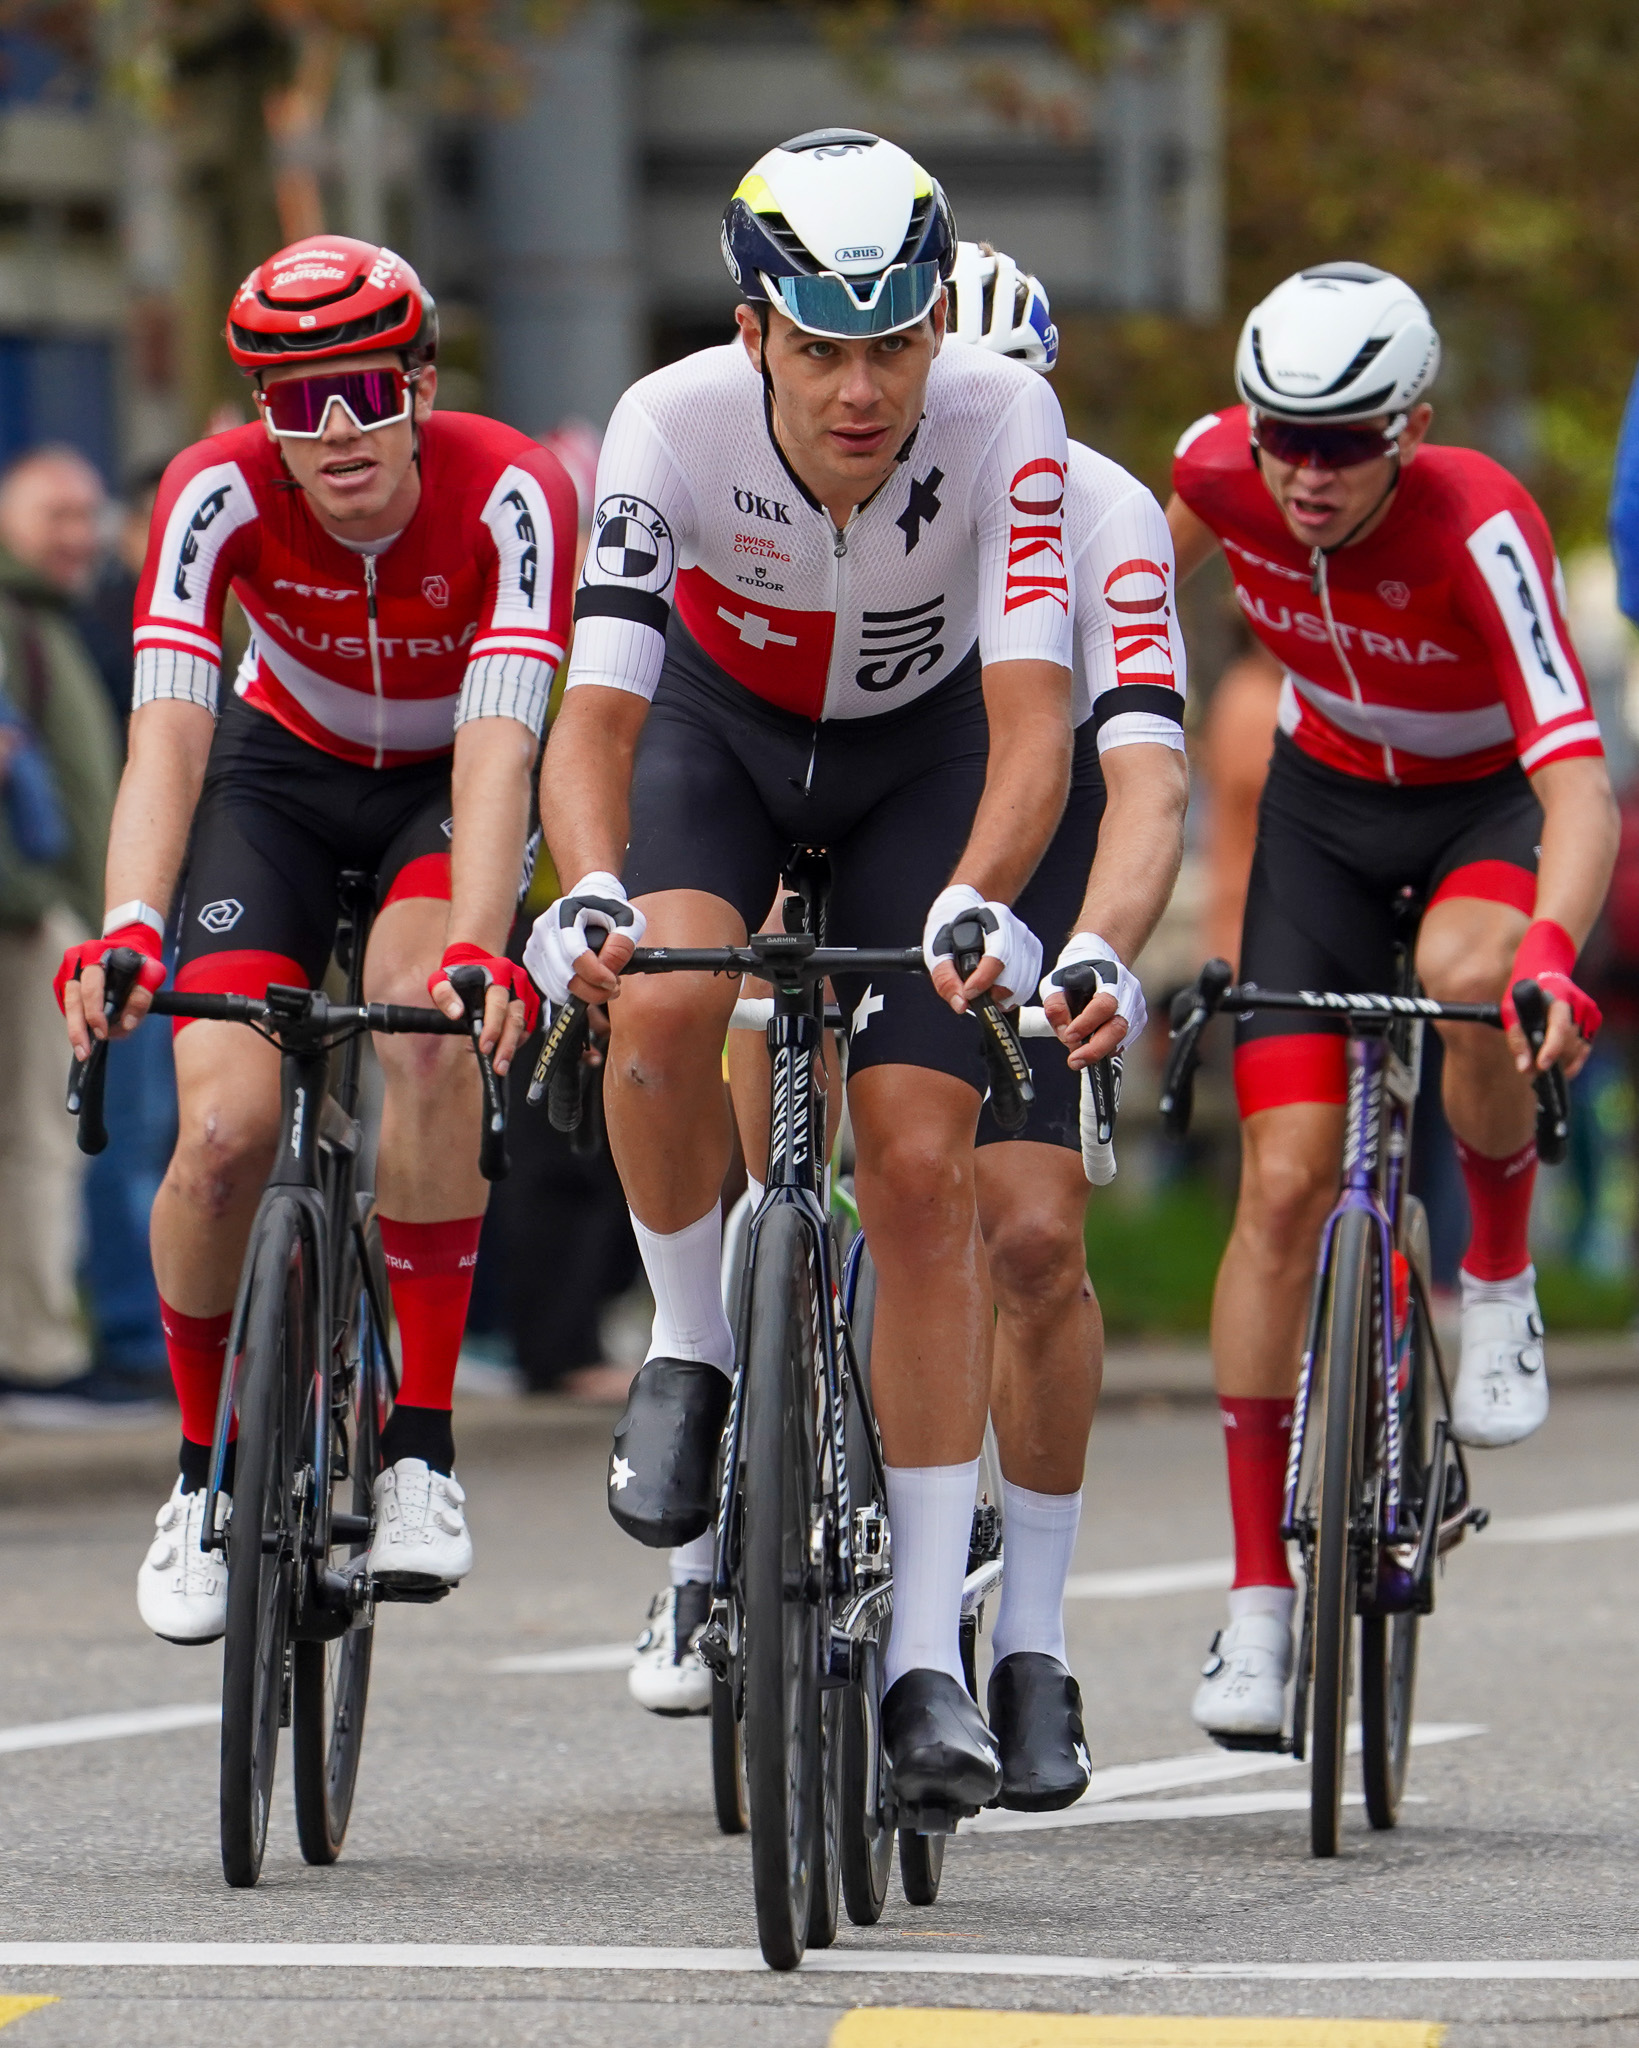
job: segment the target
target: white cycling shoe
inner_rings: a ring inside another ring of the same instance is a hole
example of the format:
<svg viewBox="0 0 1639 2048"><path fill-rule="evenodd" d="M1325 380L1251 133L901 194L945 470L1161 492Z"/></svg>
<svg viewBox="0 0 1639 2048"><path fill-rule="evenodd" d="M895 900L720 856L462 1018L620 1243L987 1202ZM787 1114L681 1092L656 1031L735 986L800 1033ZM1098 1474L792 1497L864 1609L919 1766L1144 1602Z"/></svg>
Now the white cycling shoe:
<svg viewBox="0 0 1639 2048"><path fill-rule="evenodd" d="M1460 1363L1452 1396L1452 1431L1459 1442L1472 1447L1500 1447L1516 1443L1536 1431L1546 1419L1550 1401L1543 1346L1544 1327L1533 1287L1515 1300L1483 1299L1466 1302L1462 1310Z"/></svg>
<svg viewBox="0 0 1639 2048"><path fill-rule="evenodd" d="M172 1492L155 1519L155 1536L138 1572L137 1597L141 1620L160 1638L180 1644L201 1645L220 1639L226 1628L228 1573L221 1554L200 1549L208 1490L187 1491L179 1475ZM230 1505L226 1496L221 1496L223 1515Z"/></svg>
<svg viewBox="0 0 1639 2048"><path fill-rule="evenodd" d="M411 1587L458 1584L473 1567L473 1547L464 1516L465 1493L455 1478L433 1471L422 1459L402 1458L379 1474L374 1483L375 1530L368 1557L368 1570L373 1578Z"/></svg>
<svg viewBox="0 0 1639 2048"><path fill-rule="evenodd" d="M664 1589L651 1603L646 1624L636 1643L634 1661L628 1672L628 1687L633 1698L649 1711L668 1717L703 1715L710 1710L712 1676L699 1657L695 1643L710 1614L711 1588L705 1583L694 1582Z"/></svg>
<svg viewBox="0 0 1639 2048"><path fill-rule="evenodd" d="M1232 1621L1215 1636L1191 1707L1193 1721L1212 1736L1239 1739L1280 1737L1285 1727L1284 1694L1294 1666L1291 1624L1279 1615L1257 1612Z"/></svg>

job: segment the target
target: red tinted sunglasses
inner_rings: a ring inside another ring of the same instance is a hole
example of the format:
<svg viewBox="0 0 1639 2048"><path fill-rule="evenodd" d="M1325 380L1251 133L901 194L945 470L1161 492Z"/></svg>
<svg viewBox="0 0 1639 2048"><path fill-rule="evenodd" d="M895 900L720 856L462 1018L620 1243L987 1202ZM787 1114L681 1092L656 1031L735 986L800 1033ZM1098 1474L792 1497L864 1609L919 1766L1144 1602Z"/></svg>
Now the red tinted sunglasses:
<svg viewBox="0 0 1639 2048"><path fill-rule="evenodd" d="M323 435L331 404L339 404L358 430L366 433L408 419L412 414L415 376L397 367L339 372L273 382L257 393L275 433L290 438L317 439Z"/></svg>
<svg viewBox="0 0 1639 2048"><path fill-rule="evenodd" d="M1293 467L1320 470L1344 470L1395 454L1399 434L1407 423L1404 415L1395 416L1384 428L1305 422L1254 413L1251 420L1251 446Z"/></svg>

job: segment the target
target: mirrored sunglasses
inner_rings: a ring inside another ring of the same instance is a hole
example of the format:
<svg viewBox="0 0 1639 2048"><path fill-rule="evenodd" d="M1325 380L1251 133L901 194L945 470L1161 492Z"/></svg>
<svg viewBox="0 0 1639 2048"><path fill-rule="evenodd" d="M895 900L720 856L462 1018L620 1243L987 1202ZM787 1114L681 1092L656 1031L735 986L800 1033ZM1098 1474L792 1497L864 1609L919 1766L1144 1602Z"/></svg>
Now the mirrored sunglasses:
<svg viewBox="0 0 1639 2048"><path fill-rule="evenodd" d="M915 324L929 312L942 285L942 276L937 262L895 266L871 282L863 299L854 284L835 273L796 277L762 278L785 313L804 331L832 338L851 339L883 336Z"/></svg>
<svg viewBox="0 0 1639 2048"><path fill-rule="evenodd" d="M1406 425L1406 415L1397 415L1384 427L1306 422L1253 413L1251 427L1252 446L1293 467L1320 470L1344 470L1395 454L1398 437Z"/></svg>
<svg viewBox="0 0 1639 2048"><path fill-rule="evenodd" d="M331 404L339 405L360 432L369 432L410 418L413 407L413 377L397 366L323 374L272 382L259 392L258 397L275 432L286 438L318 439L323 435Z"/></svg>

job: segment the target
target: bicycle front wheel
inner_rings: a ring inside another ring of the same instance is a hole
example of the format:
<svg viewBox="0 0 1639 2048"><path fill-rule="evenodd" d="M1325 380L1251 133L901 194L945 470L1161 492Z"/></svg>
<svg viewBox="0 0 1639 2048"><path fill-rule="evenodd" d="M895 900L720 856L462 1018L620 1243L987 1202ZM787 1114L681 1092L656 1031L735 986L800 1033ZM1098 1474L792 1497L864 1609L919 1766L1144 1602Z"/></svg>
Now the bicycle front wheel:
<svg viewBox="0 0 1639 2048"><path fill-rule="evenodd" d="M816 1424L821 1307L812 1241L796 1209L782 1205L766 1215L752 1265L741 1485L743 1490L744 1666L743 1728L757 1925L762 1954L773 1969L795 1968L807 1942L813 1886L825 1878L814 1866L823 1834L823 1749L820 1722L820 1588L809 1548L817 1485Z"/></svg>
<svg viewBox="0 0 1639 2048"><path fill-rule="evenodd" d="M1324 1442L1319 1457L1319 1500L1309 1566L1313 1575L1313 1638L1311 1774L1311 1849L1316 1857L1333 1857L1339 1848L1347 1715L1351 1687L1350 1650L1357 1599L1357 1525L1363 1489L1366 1396L1377 1324L1379 1250L1376 1219L1365 1210L1348 1210L1339 1218L1333 1240L1328 1302L1322 1328Z"/></svg>
<svg viewBox="0 0 1639 2048"><path fill-rule="evenodd" d="M1379 1830L1396 1826L1406 1778L1414 1700L1420 1616L1414 1607L1403 1611L1362 1618L1360 1642L1362 1758L1366 1810L1372 1826ZM1429 1474L1434 1361L1426 1311L1430 1281L1430 1241L1426 1211L1416 1197L1407 1197L1401 1247L1413 1271L1403 1386L1398 1387L1401 1498L1415 1507L1420 1518L1441 1512L1441 1501L1424 1498Z"/></svg>
<svg viewBox="0 0 1639 2048"><path fill-rule="evenodd" d="M884 1816L882 1755L880 1739L881 1643L879 1634L861 1642L861 1676L841 1693L839 1855L842 1890L849 1919L856 1925L876 1925L885 1906L895 1835ZM875 1423L864 1400L856 1397L848 1401L845 1425L850 1496L856 1510L872 1504L886 1511L879 1495L868 1435ZM869 1395L876 1278L868 1245L860 1248L850 1323L853 1350L863 1393Z"/></svg>
<svg viewBox="0 0 1639 2048"><path fill-rule="evenodd" d="M224 1654L220 1792L221 1853L225 1878L232 1887L252 1887L259 1877L265 1846L279 1730L286 1715L287 1660L293 1575L301 1541L295 1482L301 1416L308 1388L317 1376L316 1294L309 1247L299 1206L288 1198L274 1201L261 1215L252 1244L242 1353L238 1363L239 1427L234 1495L227 1533L229 1580Z"/></svg>
<svg viewBox="0 0 1639 2048"><path fill-rule="evenodd" d="M292 1723L295 1804L298 1836L305 1861L320 1865L335 1862L345 1840L360 1760L373 1646L373 1620L360 1617L334 1639L300 1641L294 1646ZM332 1488L335 1508L363 1526L333 1539L323 1563L333 1572L359 1571L368 1548L374 1479L380 1468L380 1430L390 1403L387 1333L378 1320L373 1302L385 1310L389 1292L377 1221L372 1207L361 1223L374 1300L351 1242L342 1260L336 1312L347 1317L332 1389Z"/></svg>

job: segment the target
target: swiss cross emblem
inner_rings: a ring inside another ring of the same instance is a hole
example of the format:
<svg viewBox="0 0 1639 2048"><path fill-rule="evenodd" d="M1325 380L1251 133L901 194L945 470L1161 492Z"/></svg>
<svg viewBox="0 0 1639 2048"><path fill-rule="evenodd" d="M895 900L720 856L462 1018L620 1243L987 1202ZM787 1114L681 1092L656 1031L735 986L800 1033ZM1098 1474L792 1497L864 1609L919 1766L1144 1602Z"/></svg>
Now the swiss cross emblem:
<svg viewBox="0 0 1639 2048"><path fill-rule="evenodd" d="M440 608L446 607L450 600L449 586L444 576L435 574L424 577L421 588L424 599L433 606Z"/></svg>

